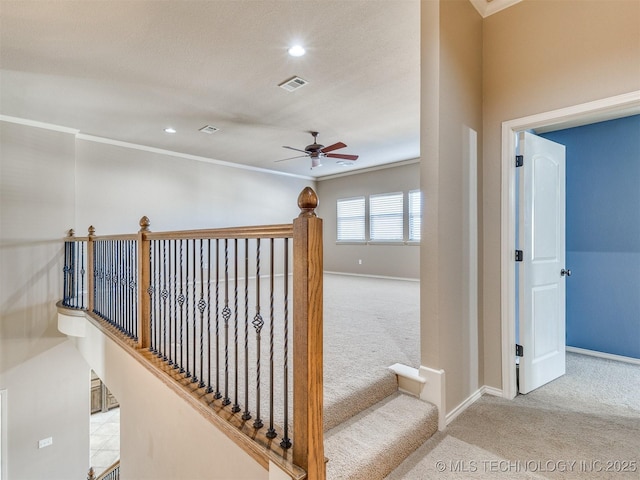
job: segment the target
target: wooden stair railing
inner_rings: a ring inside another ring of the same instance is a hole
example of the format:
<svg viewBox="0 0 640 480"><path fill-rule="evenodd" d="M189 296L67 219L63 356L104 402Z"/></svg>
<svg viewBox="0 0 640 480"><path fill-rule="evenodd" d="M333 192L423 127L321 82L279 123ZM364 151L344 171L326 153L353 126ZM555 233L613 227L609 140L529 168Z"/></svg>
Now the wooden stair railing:
<svg viewBox="0 0 640 480"><path fill-rule="evenodd" d="M120 461L119 459L110 466L103 472L100 475L96 476L94 469L90 467L87 478L87 480L119 480L120 476L119 471L120 465Z"/></svg>
<svg viewBox="0 0 640 480"><path fill-rule="evenodd" d="M249 441L262 441L261 448L249 448L249 453L267 468L275 451L284 461L274 461L294 478L325 480L326 463L323 444L323 277L322 220L316 216L317 195L307 186L298 197L299 215L292 224L151 233L149 218L142 217L138 234L128 235L97 236L92 225L87 237L75 237L71 229L65 243L64 295L59 308L86 310L86 316L125 348L129 345L150 364L157 363L157 368L199 398L211 397L208 407L236 427L221 429L245 450ZM267 348L262 342L262 326L269 327L267 356L270 392L268 432L257 434L246 430L252 414L246 401L242 412L237 389L240 367L237 342L233 350L235 379L225 371L231 351L227 343L232 336L238 343L240 325L245 328L245 373L248 368L248 327L254 328L257 353L255 431L263 432L260 411L260 350ZM284 394L284 425L274 425L273 411L274 359L274 303L283 303L284 333L284 392L289 392L288 371L293 373L292 429L295 435L289 439L289 395ZM249 241L255 250L255 297L257 304L252 320L248 318ZM224 357L225 383L230 377L236 388L235 397L210 376L219 373L218 363L212 368L211 349L215 350L216 362ZM292 274L293 306L292 333L288 333L289 246L292 240ZM268 280L269 306L260 309L261 280ZM274 278L282 276L284 299L274 300ZM261 239L270 248L263 263L271 270L261 275ZM281 241L283 265L275 266L274 242ZM209 330L215 297L215 347ZM287 352L289 335L292 344L291 367ZM279 443L272 441L278 434L283 441ZM238 292L244 285L244 301ZM243 432L244 439L237 439L238 432ZM244 258L237 256L243 248ZM209 337L203 331L206 323ZM185 313L186 330L182 321ZM244 323L238 318L244 314Z"/></svg>

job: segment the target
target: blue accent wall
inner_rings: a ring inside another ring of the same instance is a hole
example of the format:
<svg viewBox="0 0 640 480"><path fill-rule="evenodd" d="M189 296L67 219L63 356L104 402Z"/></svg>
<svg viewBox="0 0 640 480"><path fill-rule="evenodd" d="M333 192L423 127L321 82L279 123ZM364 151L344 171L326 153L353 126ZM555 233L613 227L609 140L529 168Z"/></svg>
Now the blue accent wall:
<svg viewBox="0 0 640 480"><path fill-rule="evenodd" d="M566 146L566 230L567 268L571 269L572 275L567 281L567 345L640 359L640 115L629 117L543 134L541 136Z"/></svg>

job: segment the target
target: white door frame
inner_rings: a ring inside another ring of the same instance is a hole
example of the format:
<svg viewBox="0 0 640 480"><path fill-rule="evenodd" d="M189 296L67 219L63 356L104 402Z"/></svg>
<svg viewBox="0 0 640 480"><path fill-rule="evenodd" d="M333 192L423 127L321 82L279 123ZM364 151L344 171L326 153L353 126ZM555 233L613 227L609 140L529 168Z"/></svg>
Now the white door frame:
<svg viewBox="0 0 640 480"><path fill-rule="evenodd" d="M501 180L501 335L502 361L502 397L511 399L516 396L515 316L515 235L516 223L515 154L515 133L525 130L532 130L540 132L583 125L640 113L640 90L625 94L503 122L502 127Z"/></svg>

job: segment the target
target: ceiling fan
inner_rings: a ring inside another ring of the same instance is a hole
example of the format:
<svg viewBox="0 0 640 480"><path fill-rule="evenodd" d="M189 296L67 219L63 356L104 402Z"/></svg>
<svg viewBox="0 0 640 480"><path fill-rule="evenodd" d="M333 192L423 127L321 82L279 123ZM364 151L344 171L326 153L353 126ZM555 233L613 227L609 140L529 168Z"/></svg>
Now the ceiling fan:
<svg viewBox="0 0 640 480"><path fill-rule="evenodd" d="M351 161L354 161L358 159L358 155L343 154L335 153L328 153L338 149L345 148L347 145L341 142L335 143L326 147L317 142L317 138L318 132L310 131L314 141L312 144L306 146L304 150L288 146L282 146L285 148L303 153L305 154L275 161L277 162L291 160L296 158L311 157L311 168L322 166L321 158L334 158Z"/></svg>

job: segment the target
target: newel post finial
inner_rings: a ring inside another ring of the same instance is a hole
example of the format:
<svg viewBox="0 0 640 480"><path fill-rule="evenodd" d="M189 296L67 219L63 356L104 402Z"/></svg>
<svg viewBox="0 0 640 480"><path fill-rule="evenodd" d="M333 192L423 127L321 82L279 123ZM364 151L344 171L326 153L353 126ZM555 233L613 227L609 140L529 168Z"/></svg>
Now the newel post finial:
<svg viewBox="0 0 640 480"><path fill-rule="evenodd" d="M94 226L92 224L88 229L88 233L89 237L91 237L95 236L95 231L96 231Z"/></svg>
<svg viewBox="0 0 640 480"><path fill-rule="evenodd" d="M147 216L143 216L140 220L139 222L140 228L140 232L145 232L149 231L150 223L150 221L148 217Z"/></svg>
<svg viewBox="0 0 640 480"><path fill-rule="evenodd" d="M299 195L298 200L298 205L301 211L298 217L316 217L315 209L319 203L318 197L315 191L310 187L305 187Z"/></svg>
<svg viewBox="0 0 640 480"><path fill-rule="evenodd" d="M69 229L67 233L67 236L70 237L74 237L75 233L74 229Z"/></svg>

